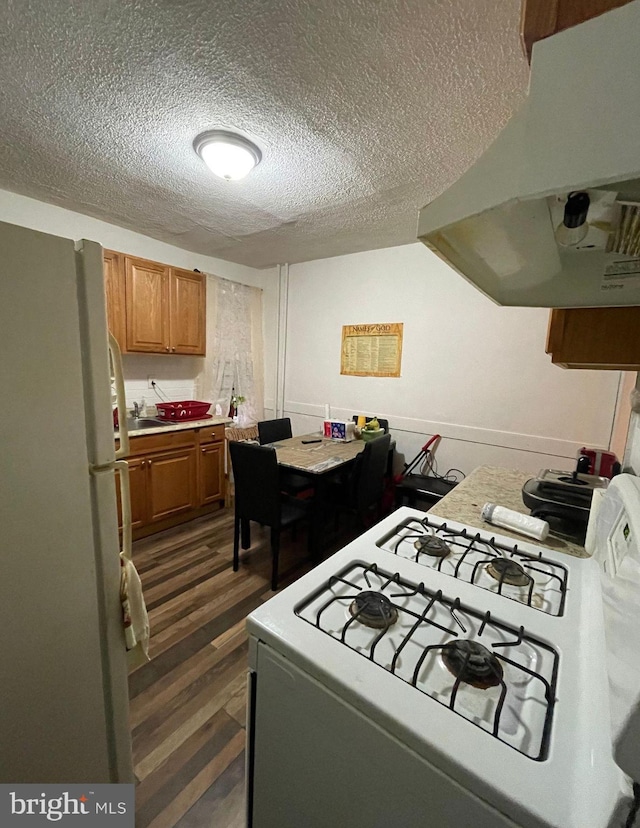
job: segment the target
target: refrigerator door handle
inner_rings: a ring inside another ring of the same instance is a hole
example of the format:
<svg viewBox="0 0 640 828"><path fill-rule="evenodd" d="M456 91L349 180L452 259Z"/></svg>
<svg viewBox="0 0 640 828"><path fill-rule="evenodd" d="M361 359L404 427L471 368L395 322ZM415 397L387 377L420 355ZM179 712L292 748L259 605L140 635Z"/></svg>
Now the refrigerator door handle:
<svg viewBox="0 0 640 828"><path fill-rule="evenodd" d="M116 460L111 463L100 466L91 466L91 473L95 475L105 473L109 473L118 472L120 479L120 493L122 524L122 548L120 554L130 560L132 559L132 524L130 490L130 486L129 467L127 462L123 460Z"/></svg>
<svg viewBox="0 0 640 828"><path fill-rule="evenodd" d="M129 467L127 462L123 460L117 460L112 465L113 469L120 473L120 491L122 522L122 555L130 561L132 557L132 524L131 511L130 488Z"/></svg>
<svg viewBox="0 0 640 828"><path fill-rule="evenodd" d="M109 332L109 350L112 374L112 382L115 387L116 402L118 414L118 423L120 446L115 453L116 461L127 456L130 450L128 429L126 423L127 419L126 402L121 353L118 343L114 336Z"/></svg>

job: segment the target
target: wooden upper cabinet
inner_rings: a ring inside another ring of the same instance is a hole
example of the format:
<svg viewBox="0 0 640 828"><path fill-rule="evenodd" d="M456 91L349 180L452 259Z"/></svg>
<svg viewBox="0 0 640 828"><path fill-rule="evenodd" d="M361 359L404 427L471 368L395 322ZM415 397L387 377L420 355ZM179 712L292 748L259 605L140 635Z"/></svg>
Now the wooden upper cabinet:
<svg viewBox="0 0 640 828"><path fill-rule="evenodd" d="M206 297L205 278L204 274L172 268L171 276L170 344L172 353L205 355L206 344L205 339Z"/></svg>
<svg viewBox="0 0 640 828"><path fill-rule="evenodd" d="M123 256L115 251L103 250L103 259L108 327L120 346L121 350L126 350L126 325L125 302L125 282Z"/></svg>
<svg viewBox="0 0 640 828"><path fill-rule="evenodd" d="M159 263L129 256L114 251L104 250L105 288L109 329L117 339L123 353L131 352L206 355L206 275L176 268Z"/></svg>
<svg viewBox="0 0 640 828"><path fill-rule="evenodd" d="M628 371L640 371L640 307L553 309L550 314L546 350L551 356L553 363L566 368L604 369Z"/></svg>
<svg viewBox="0 0 640 828"><path fill-rule="evenodd" d="M170 353L169 329L170 269L162 264L125 256L126 324L126 333L127 351L159 353Z"/></svg>
<svg viewBox="0 0 640 828"><path fill-rule="evenodd" d="M533 44L539 40L598 16L612 9L625 5L631 0L523 0L521 10L521 39L524 51L530 62Z"/></svg>

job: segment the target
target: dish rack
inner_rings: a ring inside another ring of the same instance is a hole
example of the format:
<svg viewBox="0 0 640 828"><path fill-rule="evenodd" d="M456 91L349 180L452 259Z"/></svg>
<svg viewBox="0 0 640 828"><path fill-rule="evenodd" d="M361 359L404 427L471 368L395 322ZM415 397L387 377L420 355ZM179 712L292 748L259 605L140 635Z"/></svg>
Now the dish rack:
<svg viewBox="0 0 640 828"><path fill-rule="evenodd" d="M159 419L175 421L180 420L190 420L207 418L211 416L207 413L212 403L190 400L163 403L156 403Z"/></svg>

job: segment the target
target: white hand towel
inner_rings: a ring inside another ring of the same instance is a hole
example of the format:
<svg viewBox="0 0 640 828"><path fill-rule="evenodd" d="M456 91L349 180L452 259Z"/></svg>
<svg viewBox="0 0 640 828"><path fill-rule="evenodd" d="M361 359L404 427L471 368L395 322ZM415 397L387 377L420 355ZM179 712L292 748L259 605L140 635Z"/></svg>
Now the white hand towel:
<svg viewBox="0 0 640 828"><path fill-rule="evenodd" d="M134 668L150 660L148 652L149 648L150 627L140 579L134 564L125 554L121 552L121 598L123 610L123 620L129 667Z"/></svg>

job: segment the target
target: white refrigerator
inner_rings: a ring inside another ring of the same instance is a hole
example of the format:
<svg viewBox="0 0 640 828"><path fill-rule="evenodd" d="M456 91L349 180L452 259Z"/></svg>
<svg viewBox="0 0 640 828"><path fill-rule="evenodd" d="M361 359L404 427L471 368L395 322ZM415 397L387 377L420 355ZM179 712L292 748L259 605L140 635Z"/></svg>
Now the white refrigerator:
<svg viewBox="0 0 640 828"><path fill-rule="evenodd" d="M112 368L109 354L101 247L93 242L75 242L16 226L0 223L0 613L0 783L36 782L67 783L133 782L128 713L127 664L120 597L120 556L114 466L116 461L112 413Z"/></svg>

